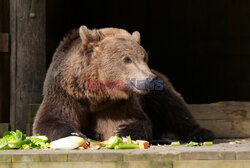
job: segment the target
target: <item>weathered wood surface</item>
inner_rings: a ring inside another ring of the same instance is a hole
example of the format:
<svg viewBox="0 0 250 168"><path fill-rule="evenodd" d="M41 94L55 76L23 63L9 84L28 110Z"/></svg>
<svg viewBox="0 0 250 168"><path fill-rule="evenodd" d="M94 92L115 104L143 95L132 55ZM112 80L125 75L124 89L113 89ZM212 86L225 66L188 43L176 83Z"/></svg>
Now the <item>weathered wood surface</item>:
<svg viewBox="0 0 250 168"><path fill-rule="evenodd" d="M203 104L195 104L189 105L190 110L195 118L197 119L201 126L210 129L215 133L218 138L239 137L250 137L250 102L217 102L219 103Z"/></svg>
<svg viewBox="0 0 250 168"><path fill-rule="evenodd" d="M35 17L30 18L30 12L31 0L20 0L18 1L10 1L11 33L11 100L11 129L16 129L17 128L25 132L28 115L28 105L31 103L41 103L42 87L46 71L46 57L45 40L46 36L45 27L45 0L34 1L37 3L34 5Z"/></svg>
<svg viewBox="0 0 250 168"><path fill-rule="evenodd" d="M195 117L196 119L201 120L230 120L230 119L234 120L238 120L242 119L247 120L245 119L250 119L250 102L237 102L230 101L226 102L222 102L207 104L193 104L189 105L189 107L192 113Z"/></svg>
<svg viewBox="0 0 250 168"><path fill-rule="evenodd" d="M4 132L9 130L9 123L0 123L0 138L1 138Z"/></svg>
<svg viewBox="0 0 250 168"><path fill-rule="evenodd" d="M17 53L16 46L17 46L16 42L17 34L17 25L16 21L17 17L16 5L16 1L11 1L10 4L10 34L11 46L10 53L11 51L10 60L10 82L11 80L10 87L10 122L11 128L12 130L16 129L15 125L15 121L16 103L16 70L17 62L16 64Z"/></svg>
<svg viewBox="0 0 250 168"><path fill-rule="evenodd" d="M7 33L0 33L0 52L8 52L9 50L9 34Z"/></svg>
<svg viewBox="0 0 250 168"><path fill-rule="evenodd" d="M250 102L217 102L219 103L203 104L190 104L189 107L193 115L197 120L200 124L202 126L211 130L215 133L217 138L223 138L246 137L250 137ZM37 111L39 107L39 104L31 104L29 107L29 118L26 126L31 130L32 126L33 120ZM27 133L31 132L27 129Z"/></svg>

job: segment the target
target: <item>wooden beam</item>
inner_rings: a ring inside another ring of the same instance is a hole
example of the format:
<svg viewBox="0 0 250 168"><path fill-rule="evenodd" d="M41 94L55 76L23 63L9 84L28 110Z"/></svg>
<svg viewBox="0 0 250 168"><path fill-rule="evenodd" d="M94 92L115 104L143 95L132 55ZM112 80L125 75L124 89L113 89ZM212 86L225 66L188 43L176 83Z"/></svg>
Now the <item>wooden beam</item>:
<svg viewBox="0 0 250 168"><path fill-rule="evenodd" d="M46 38L45 25L45 18L46 14L45 9L45 0L34 1L32 0L20 0L18 1L10 1L11 11L11 53L11 121L11 129L19 129L24 132L26 131L26 125L28 117L28 107L30 103L41 103L42 99L42 87L46 72L46 53L45 42ZM30 17L30 9L32 2L33 4L32 11L36 14Z"/></svg>
<svg viewBox="0 0 250 168"><path fill-rule="evenodd" d="M220 102L208 104L193 104L189 105L190 110L197 120L229 120L246 119L250 119L250 103L248 102L242 102L228 101L226 102Z"/></svg>
<svg viewBox="0 0 250 168"><path fill-rule="evenodd" d="M15 116L16 110L16 70L17 62L16 64L17 58L17 52L16 48L17 44L16 45L17 37L17 13L16 9L17 1L10 1L10 35L11 45L10 50L11 54L10 59L10 96L10 125L12 130L15 130L16 128L15 124L15 120L16 114Z"/></svg>
<svg viewBox="0 0 250 168"><path fill-rule="evenodd" d="M0 137L2 137L4 133L4 132L9 130L9 123L0 123Z"/></svg>
<svg viewBox="0 0 250 168"><path fill-rule="evenodd" d="M220 102L208 104L193 104L189 105L190 111L201 126L211 130L214 132L217 138L232 138L239 137L241 138L250 137L250 102L242 102L229 101L225 102Z"/></svg>
<svg viewBox="0 0 250 168"><path fill-rule="evenodd" d="M8 52L9 50L9 34L7 33L0 33L0 52Z"/></svg>

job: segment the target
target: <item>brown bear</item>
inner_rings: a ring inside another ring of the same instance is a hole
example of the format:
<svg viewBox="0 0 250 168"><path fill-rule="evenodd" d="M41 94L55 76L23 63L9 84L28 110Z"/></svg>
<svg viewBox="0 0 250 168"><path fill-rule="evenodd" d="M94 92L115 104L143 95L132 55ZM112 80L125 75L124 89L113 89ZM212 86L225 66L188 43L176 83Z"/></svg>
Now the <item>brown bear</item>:
<svg viewBox="0 0 250 168"><path fill-rule="evenodd" d="M86 26L82 26L78 29L73 31L64 37L54 54L52 62L48 70L44 84L43 94L44 98L35 118L33 129L33 133L46 135L51 141L64 137L72 135L77 135L83 137L88 142L87 137L99 140L105 140L114 134L123 137L130 135L132 139L140 139L149 140L161 138L165 133L173 133L183 140L188 141L192 140L197 141L213 140L214 134L210 131L201 127L195 120L191 114L183 98L173 87L166 76L148 67L148 55L140 44L140 35L137 31L131 34L122 29L110 28L89 30Z"/></svg>

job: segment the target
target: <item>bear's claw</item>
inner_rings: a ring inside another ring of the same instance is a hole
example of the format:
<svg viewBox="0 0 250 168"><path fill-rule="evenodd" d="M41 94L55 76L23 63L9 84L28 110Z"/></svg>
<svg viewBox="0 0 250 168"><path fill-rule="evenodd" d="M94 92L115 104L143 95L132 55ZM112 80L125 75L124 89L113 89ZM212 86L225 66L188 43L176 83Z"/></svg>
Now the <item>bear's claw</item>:
<svg viewBox="0 0 250 168"><path fill-rule="evenodd" d="M201 127L197 129L186 138L184 139L187 141L193 141L198 142L211 141L215 139L215 136L213 132L207 129L203 128L202 129Z"/></svg>
<svg viewBox="0 0 250 168"><path fill-rule="evenodd" d="M131 136L132 139L151 140L151 132L153 131L142 123L138 123L132 122L134 123L129 123L120 125L114 132L117 134L115 135L122 137Z"/></svg>
<svg viewBox="0 0 250 168"><path fill-rule="evenodd" d="M90 142L86 135L85 135L81 133L71 133L72 136L77 136L83 138L87 145L89 146L90 144Z"/></svg>

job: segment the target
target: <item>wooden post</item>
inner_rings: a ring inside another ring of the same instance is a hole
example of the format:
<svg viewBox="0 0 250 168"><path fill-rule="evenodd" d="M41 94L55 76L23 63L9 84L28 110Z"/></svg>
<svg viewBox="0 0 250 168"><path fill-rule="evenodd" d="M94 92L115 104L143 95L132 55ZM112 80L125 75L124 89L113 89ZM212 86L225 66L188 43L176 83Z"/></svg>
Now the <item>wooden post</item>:
<svg viewBox="0 0 250 168"><path fill-rule="evenodd" d="M28 115L28 105L32 103L40 103L42 99L42 88L45 75L46 67L46 55L45 42L46 38L45 25L45 19L46 15L45 10L45 0L10 0L10 25L11 47L11 95L10 118L11 130L19 129L25 132Z"/></svg>

